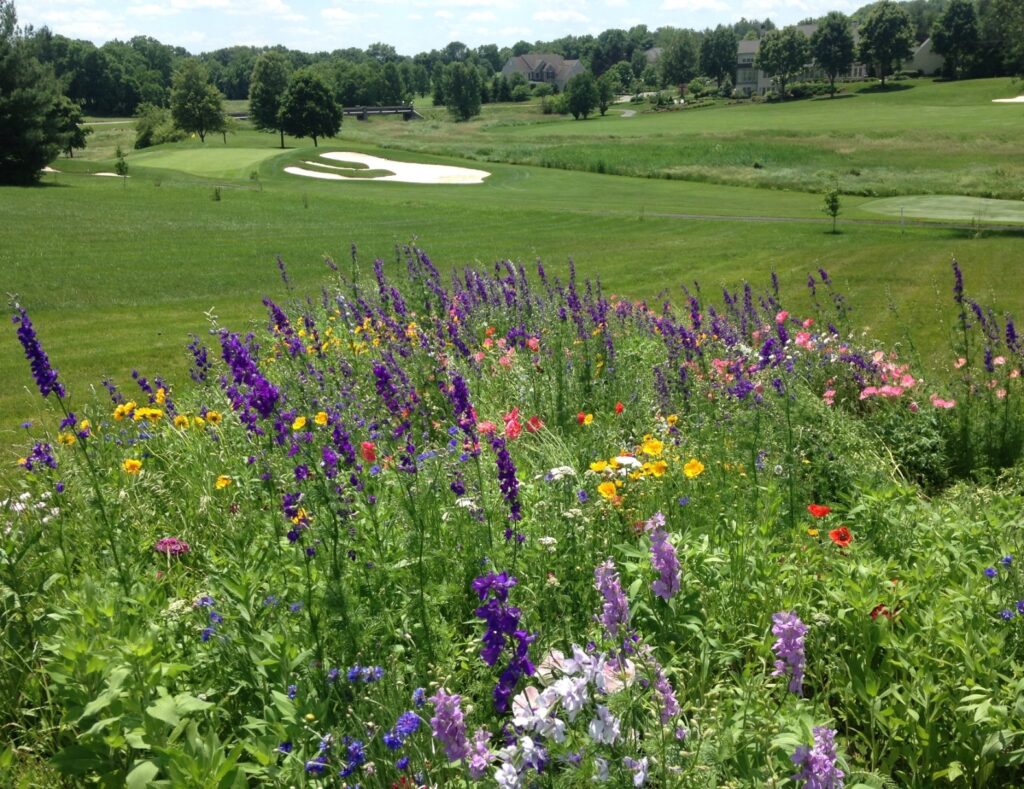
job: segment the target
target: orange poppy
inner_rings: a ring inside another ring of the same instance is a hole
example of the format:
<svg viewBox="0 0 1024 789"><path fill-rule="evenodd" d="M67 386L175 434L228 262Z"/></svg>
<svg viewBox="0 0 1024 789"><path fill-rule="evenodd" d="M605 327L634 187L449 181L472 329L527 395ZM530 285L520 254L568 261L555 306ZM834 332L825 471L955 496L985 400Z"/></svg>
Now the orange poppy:
<svg viewBox="0 0 1024 789"><path fill-rule="evenodd" d="M807 507L808 512L815 518L822 518L830 514L831 510L828 506L813 504L809 504Z"/></svg>

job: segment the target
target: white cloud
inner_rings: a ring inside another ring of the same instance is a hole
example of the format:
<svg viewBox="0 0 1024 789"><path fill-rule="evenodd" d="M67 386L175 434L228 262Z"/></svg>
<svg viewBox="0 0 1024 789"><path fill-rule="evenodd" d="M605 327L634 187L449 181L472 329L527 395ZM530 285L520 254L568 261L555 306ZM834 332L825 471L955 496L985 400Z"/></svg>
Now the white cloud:
<svg viewBox="0 0 1024 789"><path fill-rule="evenodd" d="M225 9L231 7L231 0L170 0L170 6L175 9L183 10Z"/></svg>
<svg viewBox="0 0 1024 789"><path fill-rule="evenodd" d="M326 20L332 23L353 23L360 19L359 15L340 7L329 7L321 10L321 16Z"/></svg>
<svg viewBox="0 0 1024 789"><path fill-rule="evenodd" d="M532 30L527 27L514 27L506 27L499 30L498 33L503 36L518 36L523 37L532 35Z"/></svg>
<svg viewBox="0 0 1024 789"><path fill-rule="evenodd" d="M434 17L442 19L454 19L454 13L445 9L440 9L434 12Z"/></svg>
<svg viewBox="0 0 1024 789"><path fill-rule="evenodd" d="M127 7L126 12L129 16L147 17L155 17L170 16L179 13L179 10L162 5L149 4L145 5Z"/></svg>
<svg viewBox="0 0 1024 789"><path fill-rule="evenodd" d="M570 9L555 11L542 11L534 13L532 17L535 21L544 22L553 22L557 23L572 22L586 23L589 21L588 17L576 10Z"/></svg>
<svg viewBox="0 0 1024 789"><path fill-rule="evenodd" d="M702 11L729 12L731 9L729 5L719 0L665 0L661 6L661 10L697 12Z"/></svg>
<svg viewBox="0 0 1024 789"><path fill-rule="evenodd" d="M471 12L465 17L465 21L479 23L496 21L497 17L492 11L481 11L479 12Z"/></svg>

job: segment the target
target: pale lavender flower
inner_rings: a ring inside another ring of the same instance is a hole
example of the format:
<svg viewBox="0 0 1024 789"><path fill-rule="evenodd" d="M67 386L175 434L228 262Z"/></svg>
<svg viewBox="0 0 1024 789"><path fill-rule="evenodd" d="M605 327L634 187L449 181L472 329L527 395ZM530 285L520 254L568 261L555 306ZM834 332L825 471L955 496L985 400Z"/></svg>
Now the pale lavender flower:
<svg viewBox="0 0 1024 789"><path fill-rule="evenodd" d="M776 656L774 676L790 675L789 691L799 695L802 691L802 685L805 667L804 637L809 629L794 612L778 612L773 615L772 634L778 637L772 648Z"/></svg>
<svg viewBox="0 0 1024 789"><path fill-rule="evenodd" d="M430 700L435 706L435 716L430 720L434 736L441 742L450 761L457 761L469 755L470 748L466 735L466 727L460 705L461 696L454 694L449 694L441 687Z"/></svg>
<svg viewBox="0 0 1024 789"><path fill-rule="evenodd" d="M837 767L837 755L834 739L836 732L826 727L814 727L813 732L813 747L799 746L791 757L792 761L800 768L800 772L793 776L793 780L804 782L805 789L841 789L844 785L844 772Z"/></svg>
<svg viewBox="0 0 1024 789"><path fill-rule="evenodd" d="M604 599L602 611L598 618L611 639L618 638L621 629L625 629L628 624L629 616L628 601L622 589L618 574L613 561L609 559L595 568L595 586Z"/></svg>
<svg viewBox="0 0 1024 789"><path fill-rule="evenodd" d="M480 728L475 732L469 756L469 774L475 780L480 780L484 775L494 757L487 746L491 735L486 729Z"/></svg>
<svg viewBox="0 0 1024 789"><path fill-rule="evenodd" d="M593 740L600 744L612 745L618 739L620 732L620 721L614 717L606 706L601 705L597 706L597 716L588 724L588 733Z"/></svg>
<svg viewBox="0 0 1024 789"><path fill-rule="evenodd" d="M660 513L656 513L645 525L651 540L651 560L653 568L659 573L659 578L653 582L651 588L655 595L667 601L679 591L681 574L679 561L674 547L669 541L667 532L664 528L666 518Z"/></svg>
<svg viewBox="0 0 1024 789"><path fill-rule="evenodd" d="M644 757L639 760L635 760L628 756L623 758L623 763L625 767L633 772L633 787L641 787L645 785L647 779L648 767L648 758Z"/></svg>

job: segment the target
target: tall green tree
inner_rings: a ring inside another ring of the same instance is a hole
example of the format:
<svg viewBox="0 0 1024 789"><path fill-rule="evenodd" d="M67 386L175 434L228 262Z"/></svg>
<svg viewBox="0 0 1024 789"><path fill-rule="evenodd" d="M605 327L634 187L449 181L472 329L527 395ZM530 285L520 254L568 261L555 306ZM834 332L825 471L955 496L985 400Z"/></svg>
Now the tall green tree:
<svg viewBox="0 0 1024 789"><path fill-rule="evenodd" d="M863 63L869 63L874 65L883 87L885 86L885 78L893 72L894 64L901 62L912 54L915 41L913 29L909 15L902 7L891 0L881 0L867 16L860 29L859 58Z"/></svg>
<svg viewBox="0 0 1024 789"><path fill-rule="evenodd" d="M662 85L672 85L682 87L696 76L698 64L698 46L694 34L688 30L678 30L665 40L657 65Z"/></svg>
<svg viewBox="0 0 1024 789"><path fill-rule="evenodd" d="M478 70L474 65L460 62L452 62L445 69L443 79L443 88L444 102L452 116L461 121L466 121L480 113L481 103L481 78Z"/></svg>
<svg viewBox="0 0 1024 789"><path fill-rule="evenodd" d="M616 78L610 71L597 80L596 87L597 87L598 101L597 107L601 116L605 115L607 110L614 98L615 94Z"/></svg>
<svg viewBox="0 0 1024 789"><path fill-rule="evenodd" d="M587 118L599 104L599 91L593 75L587 72L576 75L570 79L565 88L566 99L568 108L574 119Z"/></svg>
<svg viewBox="0 0 1024 789"><path fill-rule="evenodd" d="M207 133L220 131L225 125L222 94L212 83L206 68L198 59L184 60L174 77L171 94L171 112L175 124L185 132L197 134L203 143Z"/></svg>
<svg viewBox="0 0 1024 789"><path fill-rule="evenodd" d="M830 84L830 96L834 97L836 90L835 85L837 77L842 74L848 73L853 62L855 45L849 20L842 12L833 11L828 14L811 37L811 53L816 64L825 72Z"/></svg>
<svg viewBox="0 0 1024 789"><path fill-rule="evenodd" d="M936 22L932 35L934 51L945 58L944 72L955 80L961 76L965 66L977 51L979 41L978 22L973 3L969 0L953 0Z"/></svg>
<svg viewBox="0 0 1024 789"><path fill-rule="evenodd" d="M725 77L734 75L737 64L737 53L738 39L732 27L720 25L714 30L706 32L701 42L699 57L700 71L705 75L714 79L720 88Z"/></svg>
<svg viewBox="0 0 1024 789"><path fill-rule="evenodd" d="M52 70L45 67L34 57L17 27L17 18L13 3L8 0L0 0L0 183L29 184L38 180L42 169L61 152L66 139L62 134L59 109L62 97Z"/></svg>
<svg viewBox="0 0 1024 789"><path fill-rule="evenodd" d="M87 136L93 132L93 128L83 126L83 116L81 108L78 103L73 101L61 94L56 107L61 149L69 158L73 158L73 150L86 148Z"/></svg>
<svg viewBox="0 0 1024 789"><path fill-rule="evenodd" d="M281 101L287 89L289 74L288 62L280 52L268 51L260 55L255 62L250 80L249 96L250 104L250 116L255 127L260 130L277 131L280 135L280 147L284 149L284 133L280 123L280 115Z"/></svg>
<svg viewBox="0 0 1024 789"><path fill-rule="evenodd" d="M774 78L777 84L779 97L785 100L787 83L803 70L810 59L810 41L796 26L790 26L780 30L769 31L761 40L756 59L757 67Z"/></svg>
<svg viewBox="0 0 1024 789"><path fill-rule="evenodd" d="M321 77L308 67L293 74L281 102L279 123L284 132L296 137L311 137L316 148L320 137L335 137L341 128L342 120L341 108L336 104L330 89Z"/></svg>

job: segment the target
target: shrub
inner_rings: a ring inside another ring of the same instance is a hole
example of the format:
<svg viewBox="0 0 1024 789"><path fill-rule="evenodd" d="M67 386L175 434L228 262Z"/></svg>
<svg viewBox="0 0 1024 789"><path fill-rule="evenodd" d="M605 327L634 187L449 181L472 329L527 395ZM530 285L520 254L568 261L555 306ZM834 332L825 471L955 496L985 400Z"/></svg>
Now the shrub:
<svg viewBox="0 0 1024 789"><path fill-rule="evenodd" d="M185 139L186 135L184 131L175 127L169 109L146 103L139 105L135 115L136 121L135 129L136 133L134 148L140 149L171 142L175 142Z"/></svg>

